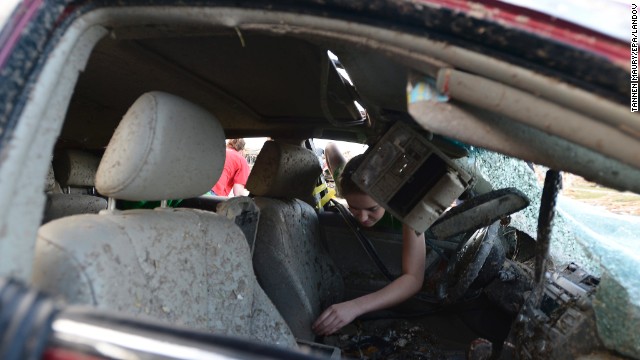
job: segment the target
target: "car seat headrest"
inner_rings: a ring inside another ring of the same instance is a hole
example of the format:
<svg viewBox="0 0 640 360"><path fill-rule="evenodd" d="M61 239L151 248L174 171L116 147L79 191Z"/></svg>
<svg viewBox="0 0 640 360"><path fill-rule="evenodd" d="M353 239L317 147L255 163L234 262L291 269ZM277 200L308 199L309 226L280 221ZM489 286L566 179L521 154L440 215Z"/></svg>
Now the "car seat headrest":
<svg viewBox="0 0 640 360"><path fill-rule="evenodd" d="M322 171L317 157L312 151L299 146L271 141L267 141L261 150L251 171L246 187L253 195L270 197L297 198L308 202L311 198L317 180Z"/></svg>
<svg viewBox="0 0 640 360"><path fill-rule="evenodd" d="M53 172L61 186L84 187L94 186L96 174L100 161L100 156L80 150L71 149L60 152L56 155L53 162Z"/></svg>
<svg viewBox="0 0 640 360"><path fill-rule="evenodd" d="M155 91L144 94L137 99L124 116L111 139L99 166L96 177L96 188L100 194L119 199L137 201L146 200L151 201L189 198L204 194L215 184L221 173L225 162L225 135L222 127L214 116L202 108L182 98L162 92Z"/></svg>

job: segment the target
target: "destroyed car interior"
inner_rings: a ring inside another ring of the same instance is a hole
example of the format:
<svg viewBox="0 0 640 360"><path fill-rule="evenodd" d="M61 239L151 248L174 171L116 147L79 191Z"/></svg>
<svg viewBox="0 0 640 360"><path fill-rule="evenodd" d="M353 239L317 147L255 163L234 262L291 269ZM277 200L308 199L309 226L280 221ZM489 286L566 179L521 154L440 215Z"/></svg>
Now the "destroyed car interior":
<svg viewBox="0 0 640 360"><path fill-rule="evenodd" d="M589 254L556 211L564 171L621 191L640 192L640 120L629 108L628 64L615 54L625 43L558 20L554 24L595 39L601 47L546 36L466 10L456 10L426 2L330 2L326 8L312 1L282 3L201 1L191 6L183 2L126 0L118 3L60 1L60 6L37 10L43 26L15 46L27 58L30 44L37 42L40 55L22 63L17 56L7 58L1 94L6 103L0 119L1 181L0 237L1 277L19 279L0 283L0 298L3 302L22 285L52 301L49 315L36 317L52 328L49 340L12 351L20 357L54 344L108 359L118 355L86 341L76 347L69 344L87 334L68 325L82 323L120 330L138 320L157 324L138 331L151 337L160 326L176 326L175 335L161 335L198 349L198 339L180 331L210 333L257 343L255 351L273 348L273 358L283 357L279 350L331 359L494 359L583 358L595 354L608 359L640 358L638 286L630 288L603 256ZM365 159L351 179L396 218L425 236L427 248L424 286L417 294L401 304L362 316L333 335L318 337L310 327L327 306L383 288L402 272L402 233L396 228L361 228L323 173L316 139L366 144ZM225 139L268 137L256 159L247 182L248 196L226 197L206 195L223 172ZM141 354L151 350L112 341L111 346ZM540 183L532 164L544 169ZM2 342L19 333L0 333ZM107 313L122 319L111 324Z"/></svg>

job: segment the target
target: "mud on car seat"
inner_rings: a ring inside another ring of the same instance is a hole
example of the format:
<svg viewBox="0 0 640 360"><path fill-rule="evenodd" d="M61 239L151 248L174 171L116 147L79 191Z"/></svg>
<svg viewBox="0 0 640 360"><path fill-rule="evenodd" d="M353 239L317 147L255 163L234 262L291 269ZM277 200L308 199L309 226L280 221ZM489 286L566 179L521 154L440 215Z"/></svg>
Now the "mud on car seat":
<svg viewBox="0 0 640 360"><path fill-rule="evenodd" d="M247 242L241 230L229 219L211 212L195 209L162 207L151 210L115 210L111 208L95 215L78 215L55 220L41 227L38 234L32 282L39 288L62 296L72 303L89 304L100 308L138 316L152 317L170 323L213 332L251 338L265 343L297 347L292 333L256 281ZM179 199L201 195L211 188L221 173L225 157L225 139L223 130L217 120L203 109L181 98L161 92L152 92L143 95L133 104L117 128L100 163L96 178L96 187L101 194L109 196L111 205L118 199L133 201Z"/></svg>
<svg viewBox="0 0 640 360"><path fill-rule="evenodd" d="M295 335L297 339L310 341L315 338L310 326L326 307L342 300L344 284L337 269L321 242L320 230L317 213L313 207L303 200L313 201L312 193L321 170L317 157L309 150L299 146L271 141L264 143L246 184L261 212L258 226L253 259L254 268L260 284L278 309Z"/></svg>

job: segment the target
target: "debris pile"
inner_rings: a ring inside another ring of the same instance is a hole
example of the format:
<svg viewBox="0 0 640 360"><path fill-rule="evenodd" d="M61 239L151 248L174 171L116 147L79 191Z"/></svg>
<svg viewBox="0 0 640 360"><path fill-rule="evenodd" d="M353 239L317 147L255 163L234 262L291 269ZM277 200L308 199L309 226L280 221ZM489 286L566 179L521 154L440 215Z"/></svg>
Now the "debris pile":
<svg viewBox="0 0 640 360"><path fill-rule="evenodd" d="M465 354L459 351L455 352L443 349L433 331L428 330L421 326L407 321L395 321L391 323L387 322L369 324L357 321L355 325L344 328L342 332L331 337L335 345L341 349L343 358L368 360L385 359L394 360L415 359L419 360L426 359L432 360L447 359L466 359ZM378 335L363 335L368 334L380 334Z"/></svg>

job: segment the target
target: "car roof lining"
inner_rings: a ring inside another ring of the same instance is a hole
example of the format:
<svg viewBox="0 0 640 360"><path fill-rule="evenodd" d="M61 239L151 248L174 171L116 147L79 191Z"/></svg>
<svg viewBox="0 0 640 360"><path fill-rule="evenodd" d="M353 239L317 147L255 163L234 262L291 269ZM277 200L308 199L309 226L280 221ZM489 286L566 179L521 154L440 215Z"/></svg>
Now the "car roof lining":
<svg viewBox="0 0 640 360"><path fill-rule="evenodd" d="M500 69L500 62L473 67L482 61L482 55L434 42L427 52L421 51L419 42L429 39L415 40L409 47L410 39L397 37L398 43L390 42L389 29L380 29L369 38L358 38L356 32L348 35L341 26L327 32L328 27L342 20L325 19L324 30L311 20L301 16L297 24L274 25L270 19L258 24L235 20L239 26L225 28L212 25L204 28L200 22L187 27L182 19L173 26L113 26L112 37L103 39L96 47L77 85L59 143L96 149L105 146L111 133L104 130L94 138L79 130L95 124L104 128L114 128L128 107L142 92L150 90L165 90L185 97L203 106L219 117L229 137L267 136L297 138L320 137L363 141L360 133L366 134L370 142L379 136L379 129L364 128L360 129L338 128L328 123L318 100L320 85L319 75L323 56L329 47L337 54L354 80L360 100L366 107L375 124L384 126L385 121L407 116L405 92L407 78L410 68L429 74L436 62L453 61L453 66L477 70L490 78L503 81L517 71L529 71L521 68ZM355 99L342 98L332 104L332 114L345 122L354 118L342 104ZM589 168L581 168L576 173L597 181L609 176ZM511 79L519 87L528 86L519 74ZM554 165L569 164L572 160L568 158L554 161ZM510 154L508 149L498 143L494 150ZM280 79L300 86L277 86ZM101 99L105 96L114 97L107 106ZM614 180L607 185L620 188L622 184ZM274 69L281 69L281 75L268 73ZM624 188L639 191L625 182ZM169 16L164 21L169 24L173 18ZM219 67L225 68L229 73L220 72ZM429 55L437 55L434 62ZM182 50L175 53L171 50L177 48ZM243 10L231 9L237 14ZM122 89L121 83L130 84ZM248 19L256 20L254 14ZM279 91L274 94L274 85ZM543 133L534 136L549 136Z"/></svg>
<svg viewBox="0 0 640 360"><path fill-rule="evenodd" d="M106 37L95 48L85 70L79 78L62 139L70 140L75 137L73 128L82 128L87 116L105 126L115 126L130 104L142 93L152 90L167 91L186 98L206 108L219 118L225 128L235 132L244 130L270 129L270 124L289 124L293 129L327 125L320 103L320 67L327 58L326 49L297 38L277 37L267 34L244 33L241 38L234 32L212 36L157 38L115 40ZM340 121L353 121L353 116L344 104L353 107L353 98L346 97L344 92L331 91L327 101L332 116ZM329 75L329 91L341 86L338 73ZM88 147L103 147L109 139L95 138L84 145ZM339 99L334 98L337 93L344 97ZM289 56L294 51L297 56Z"/></svg>

